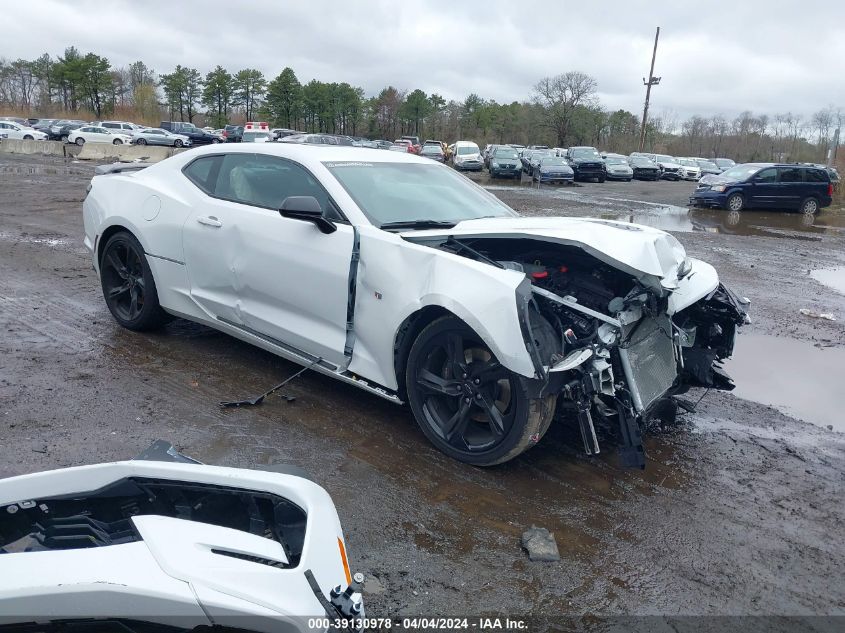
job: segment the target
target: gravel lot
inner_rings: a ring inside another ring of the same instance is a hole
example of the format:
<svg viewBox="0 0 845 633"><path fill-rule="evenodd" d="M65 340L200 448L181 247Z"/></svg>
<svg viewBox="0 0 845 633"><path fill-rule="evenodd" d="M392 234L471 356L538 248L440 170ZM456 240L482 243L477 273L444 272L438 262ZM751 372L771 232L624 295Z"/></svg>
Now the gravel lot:
<svg viewBox="0 0 845 633"><path fill-rule="evenodd" d="M729 614L784 615L845 614L845 503L845 427L825 428L837 391L829 387L845 370L845 297L810 277L810 271L845 266L845 209L828 209L810 221L795 214L748 212L732 219L724 212L686 209L693 183L609 183L564 187L486 182L486 176L471 175L520 212L531 215L586 215L635 221L672 230L692 255L710 261L734 290L752 299L752 324L744 328L735 363L739 395L710 392L676 427L653 430L647 441L648 465L644 472L621 469L611 446L598 459L583 456L576 430L558 423L536 448L504 466L481 471L450 460L429 445L406 409L308 372L286 389L296 402L274 398L252 410L220 411L217 401L257 394L296 370L292 364L204 327L177 321L158 334L137 334L119 328L107 311L82 240L81 202L94 165L41 157L0 154L0 476L131 457L159 437L170 440L188 454L208 463L246 467L282 461L305 467L332 495L342 519L354 568L378 579L367 586L368 615L427 614ZM520 547L520 534L533 524L553 531L563 559L560 563L530 563ZM836 322L801 315L801 308L835 315Z"/></svg>

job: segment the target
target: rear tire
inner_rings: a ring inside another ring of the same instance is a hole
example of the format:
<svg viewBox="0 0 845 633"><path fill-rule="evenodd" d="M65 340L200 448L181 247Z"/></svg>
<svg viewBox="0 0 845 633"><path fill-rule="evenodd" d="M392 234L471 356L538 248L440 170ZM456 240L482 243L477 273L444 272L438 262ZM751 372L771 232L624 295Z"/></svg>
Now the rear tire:
<svg viewBox="0 0 845 633"><path fill-rule="evenodd" d="M548 428L554 413L556 397L530 398L525 390L523 378L500 365L494 355L473 330L456 317L446 316L432 322L420 332L410 349L405 375L405 384L412 413L424 434L442 452L459 461L478 466L490 466L508 461L536 444Z"/></svg>
<svg viewBox="0 0 845 633"><path fill-rule="evenodd" d="M806 215L815 215L819 210L819 205L817 200L813 197L809 197L802 201L798 211Z"/></svg>
<svg viewBox="0 0 845 633"><path fill-rule="evenodd" d="M75 140L75 144L81 147L82 146L85 144L85 140L82 138L80 137Z"/></svg>
<svg viewBox="0 0 845 633"><path fill-rule="evenodd" d="M139 138L136 142L136 144L142 146L147 145L147 143L146 139L142 138Z"/></svg>
<svg viewBox="0 0 845 633"><path fill-rule="evenodd" d="M32 135L26 135L22 138L25 140L34 140L34 139Z"/></svg>
<svg viewBox="0 0 845 633"><path fill-rule="evenodd" d="M103 293L107 306L115 319L120 325L130 330L143 331L156 329L172 319L160 306L154 279L142 246L134 236L127 232L119 232L112 236L105 245L100 264L100 276Z"/></svg>
<svg viewBox="0 0 845 633"><path fill-rule="evenodd" d="M61 142L63 143L67 143L69 142L69 138L68 135L62 135L60 138Z"/></svg>

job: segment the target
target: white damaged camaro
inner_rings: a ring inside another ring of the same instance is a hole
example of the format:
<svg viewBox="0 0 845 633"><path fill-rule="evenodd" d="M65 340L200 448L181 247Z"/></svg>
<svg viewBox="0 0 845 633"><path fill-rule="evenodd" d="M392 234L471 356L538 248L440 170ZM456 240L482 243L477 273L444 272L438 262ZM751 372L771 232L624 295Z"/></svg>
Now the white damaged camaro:
<svg viewBox="0 0 845 633"><path fill-rule="evenodd" d="M109 310L121 325L138 331L160 326L172 315L198 321L397 403L407 401L424 434L447 455L478 466L506 462L540 441L558 411L573 410L588 454L598 453L597 423L616 430L625 464L643 466L641 428L650 418L674 415L678 395L692 386L733 388L718 362L732 353L736 328L746 320L745 303L721 285L714 267L688 256L674 236L648 227L596 219L520 217L496 197L449 168L415 156L368 149L266 143L208 147L184 152L155 165L107 168L93 178L84 206L85 244L91 250Z"/></svg>

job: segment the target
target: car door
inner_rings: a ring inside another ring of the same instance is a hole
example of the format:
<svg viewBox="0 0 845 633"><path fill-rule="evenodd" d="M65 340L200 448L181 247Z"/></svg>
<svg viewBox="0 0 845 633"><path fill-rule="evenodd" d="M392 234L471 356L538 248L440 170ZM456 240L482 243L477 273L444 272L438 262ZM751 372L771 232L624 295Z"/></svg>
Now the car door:
<svg viewBox="0 0 845 633"><path fill-rule="evenodd" d="M193 295L231 325L262 336L283 346L321 358L337 366L345 366L347 359L345 353L349 291L349 276L354 238L354 228L345 222L325 191L313 175L297 163L273 156L240 152L223 155L216 167L213 194L188 218L184 232L185 254ZM339 219L336 231L325 235L312 222L282 217L278 210L288 196L314 196L326 212Z"/></svg>
<svg viewBox="0 0 845 633"><path fill-rule="evenodd" d="M747 206L751 206L767 208L777 208L778 204L777 168L769 167L761 170L749 178L749 185L745 187L743 193L745 194Z"/></svg>
<svg viewBox="0 0 845 633"><path fill-rule="evenodd" d="M786 209L797 209L805 196L804 172L805 170L798 166L792 167L777 167L778 175L778 207Z"/></svg>

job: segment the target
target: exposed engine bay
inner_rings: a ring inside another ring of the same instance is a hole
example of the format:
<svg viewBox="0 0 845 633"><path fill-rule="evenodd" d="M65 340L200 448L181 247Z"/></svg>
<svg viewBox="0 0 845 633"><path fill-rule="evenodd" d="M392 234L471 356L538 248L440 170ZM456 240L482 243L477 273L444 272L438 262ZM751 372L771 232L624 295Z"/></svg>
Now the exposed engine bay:
<svg viewBox="0 0 845 633"><path fill-rule="evenodd" d="M729 390L735 386L719 362L732 355L736 328L746 322L745 300L739 299L721 284L700 300L672 315L668 302L672 291L655 279L624 272L575 247L545 243L538 240L502 238L461 239L448 238L439 248L525 274L531 288L524 301L525 320L529 325L531 344L541 366L538 372L547 394L558 394L558 412L574 404L586 453L597 454L600 450L595 428L596 419L618 428L623 464L643 468L645 460L641 437L641 429L651 418L674 419L679 405L689 411L694 406L675 397L693 386ZM678 270L679 279L690 272Z"/></svg>

